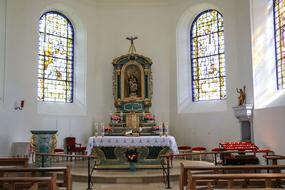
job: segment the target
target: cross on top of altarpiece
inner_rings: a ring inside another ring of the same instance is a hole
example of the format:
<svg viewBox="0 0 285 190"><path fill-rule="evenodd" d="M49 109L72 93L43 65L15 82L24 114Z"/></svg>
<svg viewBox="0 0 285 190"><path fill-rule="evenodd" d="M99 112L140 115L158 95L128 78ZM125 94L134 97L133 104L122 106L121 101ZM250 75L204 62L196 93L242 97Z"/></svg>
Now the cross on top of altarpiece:
<svg viewBox="0 0 285 190"><path fill-rule="evenodd" d="M131 42L131 44L129 49L129 53L132 54L134 54L136 51L134 44L134 40L138 39L138 37L134 36L136 37L132 36L130 37L125 38Z"/></svg>

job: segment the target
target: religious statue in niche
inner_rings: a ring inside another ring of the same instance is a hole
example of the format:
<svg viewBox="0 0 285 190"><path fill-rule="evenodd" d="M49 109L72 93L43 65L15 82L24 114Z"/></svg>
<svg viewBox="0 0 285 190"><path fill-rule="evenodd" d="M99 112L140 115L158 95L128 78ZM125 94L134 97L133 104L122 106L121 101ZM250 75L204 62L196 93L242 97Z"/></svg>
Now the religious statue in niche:
<svg viewBox="0 0 285 190"><path fill-rule="evenodd" d="M238 105L241 106L245 104L246 102L246 93L245 92L246 86L243 86L243 89L239 88L241 89L236 88L237 93L239 93L238 101Z"/></svg>
<svg viewBox="0 0 285 190"><path fill-rule="evenodd" d="M129 95L132 96L137 96L138 94L138 80L135 75L134 73L131 73L128 79L129 91Z"/></svg>
<svg viewBox="0 0 285 190"><path fill-rule="evenodd" d="M112 115L110 125L112 128L110 135L116 134L117 135L129 135L130 130L133 136L135 134L144 135L158 135L153 127L157 125L153 116L153 120L148 120L146 116L153 115L150 111L152 105L153 83L152 72L151 67L153 63L151 59L142 55L136 53L136 49L134 44L134 40L138 39L138 37L126 37L130 42L129 52L127 54L120 56L116 58L112 61L113 69L112 85L114 98L114 103L116 110Z"/></svg>
<svg viewBox="0 0 285 190"><path fill-rule="evenodd" d="M137 65L131 64L127 67L126 66L125 73L126 73L125 76L125 97L141 97L141 76L140 70Z"/></svg>

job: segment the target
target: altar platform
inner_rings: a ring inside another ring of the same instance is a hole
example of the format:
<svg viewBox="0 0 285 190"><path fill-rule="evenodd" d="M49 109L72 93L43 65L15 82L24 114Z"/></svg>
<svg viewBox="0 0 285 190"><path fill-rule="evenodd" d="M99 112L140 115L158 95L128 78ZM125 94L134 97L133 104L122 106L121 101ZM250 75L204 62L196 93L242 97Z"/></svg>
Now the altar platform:
<svg viewBox="0 0 285 190"><path fill-rule="evenodd" d="M92 180L95 185L99 183L102 184L139 184L158 183L160 187L164 187L162 169L139 169L135 171L131 171L127 169L113 169L107 170L95 169L92 175ZM58 162L53 164L53 166L64 166L67 164L71 165L71 170L73 182L87 182L87 160L81 161L83 160L78 160L71 162ZM214 164L209 162L203 161L179 160L173 160L173 166L170 170L171 180L173 182L177 182L179 178L180 172L180 163L182 162L186 165L205 166L209 166Z"/></svg>
<svg viewBox="0 0 285 190"><path fill-rule="evenodd" d="M165 154L168 152L178 153L177 145L174 136L141 136L137 137L129 136L131 137L125 136L95 136L89 138L87 148L87 155L96 155L98 158L96 168L129 168L130 162L135 162L136 168L161 168L161 161L160 156ZM130 160L129 156L133 157L137 160Z"/></svg>

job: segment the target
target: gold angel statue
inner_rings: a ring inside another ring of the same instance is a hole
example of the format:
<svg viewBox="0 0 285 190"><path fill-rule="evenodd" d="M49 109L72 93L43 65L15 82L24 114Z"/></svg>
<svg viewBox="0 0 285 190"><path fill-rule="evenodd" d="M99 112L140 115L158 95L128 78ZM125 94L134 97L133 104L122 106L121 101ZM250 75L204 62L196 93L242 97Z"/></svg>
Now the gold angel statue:
<svg viewBox="0 0 285 190"><path fill-rule="evenodd" d="M241 89L236 88L237 93L239 93L238 101L238 105L241 106L245 104L246 102L246 93L245 92L246 86L243 86L243 89L239 88Z"/></svg>

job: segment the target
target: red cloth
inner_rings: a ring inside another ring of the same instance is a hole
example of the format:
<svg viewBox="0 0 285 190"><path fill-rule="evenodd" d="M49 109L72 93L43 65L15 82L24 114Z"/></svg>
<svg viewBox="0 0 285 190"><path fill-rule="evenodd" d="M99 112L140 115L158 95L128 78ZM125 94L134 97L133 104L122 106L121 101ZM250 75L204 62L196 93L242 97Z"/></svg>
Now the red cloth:
<svg viewBox="0 0 285 190"><path fill-rule="evenodd" d="M194 147L193 146L192 151L205 151L207 149L204 147Z"/></svg>
<svg viewBox="0 0 285 190"><path fill-rule="evenodd" d="M212 151L226 151L222 148L218 147L217 148L213 148Z"/></svg>
<svg viewBox="0 0 285 190"><path fill-rule="evenodd" d="M180 146L179 145L178 150L191 150L191 147L189 146Z"/></svg>
<svg viewBox="0 0 285 190"><path fill-rule="evenodd" d="M83 153L86 149L86 147L82 147L81 144L76 143L76 138L74 137L66 137L65 142L67 148L67 152L69 153L74 152L81 152ZM80 146L77 146L78 145Z"/></svg>

